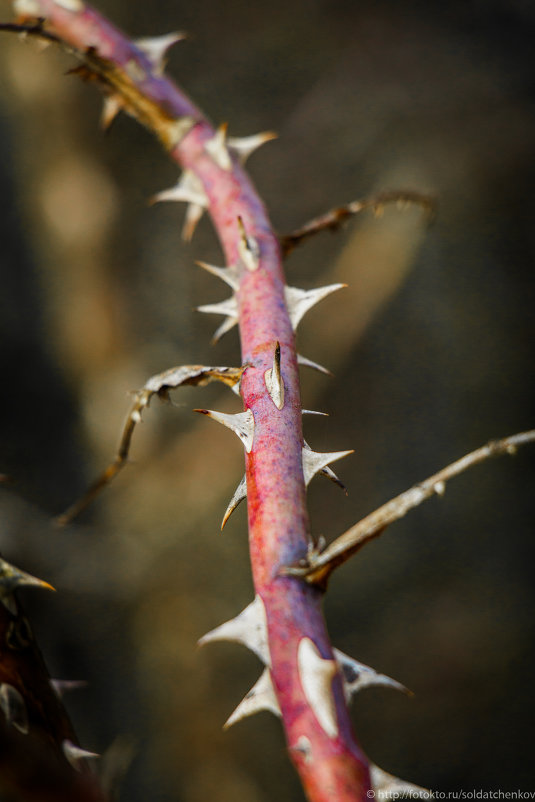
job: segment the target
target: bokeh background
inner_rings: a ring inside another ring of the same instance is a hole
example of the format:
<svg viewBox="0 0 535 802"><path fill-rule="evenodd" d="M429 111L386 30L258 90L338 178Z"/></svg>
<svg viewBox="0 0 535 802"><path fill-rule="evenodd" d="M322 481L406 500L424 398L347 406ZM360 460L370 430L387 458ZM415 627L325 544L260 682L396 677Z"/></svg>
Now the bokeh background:
<svg viewBox="0 0 535 802"><path fill-rule="evenodd" d="M177 203L148 207L150 195L175 183L177 173L147 132L121 117L105 137L99 130L100 97L66 72L72 64L66 56L2 34L0 45L0 376L0 470L11 478L0 494L0 551L8 560L52 582L59 592L44 597L27 590L24 601L53 676L88 681L67 702L84 747L131 757L120 799L166 802L294 801L303 796L285 753L279 721L263 713L223 733L220 727L260 673L255 656L228 643L197 650L198 637L241 610L252 598L244 507L219 534L221 516L242 472L242 449L229 432L191 414L196 405L237 411L237 401L216 387L177 392L174 406L153 403L135 437L131 464L88 513L64 532L50 521L72 501L113 455L131 391L156 372L183 363L238 364L239 346L235 330L214 348L208 343L218 320L192 311L194 306L225 298L224 287L194 266L194 259L220 262L220 248L206 219L189 246L179 240L184 208ZM273 128L280 137L251 158L250 169L281 233L334 206L382 189L412 187L438 196L439 218L428 230L419 210L387 210L379 220L365 214L336 235L324 234L294 253L286 263L290 283L311 288L335 276L351 285L310 313L298 331L300 352L333 368L335 379L303 374L303 404L331 414L331 418L305 421L307 440L318 450L356 449L337 469L350 494L318 479L308 491L313 532L332 538L380 504L486 440L533 427L535 128L533 50L535 6L526 0L497 0L439 3L337 0L145 2L101 0L100 8L136 37L184 29L192 38L170 52L169 71L217 124L228 120L232 136ZM414 699L381 688L364 691L352 707L356 730L372 761L394 774L436 790L535 789L532 753L535 589L533 581L534 453L529 449L476 468L383 535L338 572L325 601L334 645L412 688ZM11 19L10 3L0 0L1 19Z"/></svg>

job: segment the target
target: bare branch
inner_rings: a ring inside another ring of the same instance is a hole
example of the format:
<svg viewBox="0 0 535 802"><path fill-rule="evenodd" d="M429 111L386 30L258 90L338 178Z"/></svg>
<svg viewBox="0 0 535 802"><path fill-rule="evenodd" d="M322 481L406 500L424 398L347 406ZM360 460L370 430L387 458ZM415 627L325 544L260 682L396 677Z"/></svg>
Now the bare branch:
<svg viewBox="0 0 535 802"><path fill-rule="evenodd" d="M384 205L395 203L401 208L413 204L420 205L432 219L436 210L436 201L432 196L413 191L402 191L386 191L355 201L343 206L333 209L326 213L315 218L290 234L281 237L281 246L285 256L289 254L294 248L306 239L324 230L336 230L349 217L366 209L372 209L377 216L382 215Z"/></svg>
<svg viewBox="0 0 535 802"><path fill-rule="evenodd" d="M308 583L325 585L330 575L335 568L345 562L365 544L382 533L387 526L403 517L412 509L434 495L444 495L446 482L470 468L494 456L505 454L515 454L518 447L535 441L535 430L530 430L498 440L494 440L464 456L388 502L367 516L336 539L321 552L311 553L300 564L284 568L281 573L303 577Z"/></svg>
<svg viewBox="0 0 535 802"><path fill-rule="evenodd" d="M168 400L170 390L186 385L203 386L213 381L219 381L234 388L239 382L246 366L238 368L220 367L210 367L195 365L187 365L173 368L151 377L141 390L135 392L134 399L125 422L117 453L113 461L90 486L81 498L76 501L63 513L56 518L56 522L60 527L70 523L89 506L104 487L111 482L127 462L134 430L136 426L141 420L143 410L149 406L152 396L156 394L163 400Z"/></svg>

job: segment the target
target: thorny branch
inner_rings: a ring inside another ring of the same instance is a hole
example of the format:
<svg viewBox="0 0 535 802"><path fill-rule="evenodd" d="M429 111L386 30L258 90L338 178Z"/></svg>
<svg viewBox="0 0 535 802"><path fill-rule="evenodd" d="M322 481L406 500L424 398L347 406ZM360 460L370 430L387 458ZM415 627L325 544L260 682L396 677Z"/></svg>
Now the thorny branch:
<svg viewBox="0 0 535 802"><path fill-rule="evenodd" d="M300 564L284 568L283 573L304 578L309 583L324 586L333 570L344 563L369 541L382 533L386 527L405 516L410 511L434 495L443 496L446 482L470 468L492 457L507 454L514 455L520 446L535 442L535 430L530 430L498 440L494 440L462 457L425 480L417 484L380 507L338 537L321 552L312 552Z"/></svg>
<svg viewBox="0 0 535 802"><path fill-rule="evenodd" d="M275 235L263 205L242 166L249 153L274 135L262 134L242 140L228 139L226 124L215 130L183 92L163 75L164 56L171 38L133 43L82 0L15 0L24 25L3 27L61 43L83 63L75 72L99 85L106 96L104 120L108 125L119 110L125 110L153 131L184 172L176 187L158 194L154 200L175 200L188 202L184 235L189 240L204 210L209 210L226 256L226 267L203 266L227 283L234 293L224 302L200 307L200 311L225 315L215 339L239 323L243 368L210 368L187 365L155 376L135 395L115 458L82 499L61 517L62 523L72 519L117 474L127 460L134 429L154 393L165 399L172 388L216 380L238 387L245 409L236 415L198 409L233 430L245 447L246 473L226 513L247 494L251 559L256 597L244 611L201 639L203 643L220 639L237 641L248 646L265 663L263 674L228 721L228 725L264 708L283 718L290 755L312 802L350 802L371 797L370 781L378 791L412 794L421 790L403 784L369 764L353 734L346 703L354 692L368 684L385 684L400 688L398 684L331 647L321 609L322 591L332 570L391 523L435 493L442 494L446 481L477 462L535 440L535 430L496 441L464 457L374 512L319 553L307 551L310 535L305 500L306 486L317 473L337 479L327 465L351 452L315 453L302 439L298 363L322 369L295 352L295 330L306 311L343 284L308 291L286 286L281 257L314 233L336 228L349 216L369 207L379 213L384 203L418 203L431 212L434 202L427 196L412 192L387 192L334 209L280 240ZM6 709L24 726L17 694L7 690Z"/></svg>

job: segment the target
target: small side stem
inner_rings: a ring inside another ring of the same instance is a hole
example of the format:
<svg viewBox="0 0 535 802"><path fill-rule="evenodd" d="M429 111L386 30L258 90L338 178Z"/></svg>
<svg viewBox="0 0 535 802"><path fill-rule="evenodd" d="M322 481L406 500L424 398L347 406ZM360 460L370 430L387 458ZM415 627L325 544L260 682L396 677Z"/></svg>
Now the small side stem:
<svg viewBox="0 0 535 802"><path fill-rule="evenodd" d="M403 517L410 511L434 495L444 495L446 482L470 468L495 456L506 454L514 455L520 446L535 442L535 430L530 430L498 440L494 440L462 457L388 502L367 516L333 541L320 553L310 555L301 564L282 568L282 574L303 577L308 583L324 586L333 570L344 563L368 542L382 533L387 526Z"/></svg>

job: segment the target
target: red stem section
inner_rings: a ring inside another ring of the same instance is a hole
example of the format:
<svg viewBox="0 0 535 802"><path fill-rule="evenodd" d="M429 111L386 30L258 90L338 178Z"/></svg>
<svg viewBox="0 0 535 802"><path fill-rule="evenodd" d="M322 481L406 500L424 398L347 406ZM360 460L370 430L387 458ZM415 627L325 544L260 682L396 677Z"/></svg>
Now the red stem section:
<svg viewBox="0 0 535 802"><path fill-rule="evenodd" d="M337 670L321 610L321 591L295 577L279 575L280 568L306 556L309 540L302 461L301 405L294 333L286 305L280 247L262 203L244 170L233 155L228 166L221 166L205 146L216 135L213 128L180 89L156 72L145 54L94 10L78 1L28 0L27 4L46 20L45 27L80 54L86 54L89 68L100 58L104 60L99 76L120 94L128 93L129 111L154 130L167 145L172 159L199 178L208 201L208 209L220 239L228 265L242 265L237 297L243 364L249 364L242 378L241 390L244 406L254 415L254 440L246 461L250 548L255 588L266 609L272 682L280 707L290 753L309 799L315 802L346 802L364 799L370 782L367 762L352 733L340 675ZM298 658L304 638L312 641L321 666L331 672L323 684L332 715L328 726L304 688L303 667ZM280 410L266 388L265 373L272 368L276 343L280 343L284 401ZM259 258L253 269L244 267L239 255L243 232L257 244ZM174 143L168 133L169 124L187 115L195 122L180 141ZM19 12L27 3L19 3Z"/></svg>

